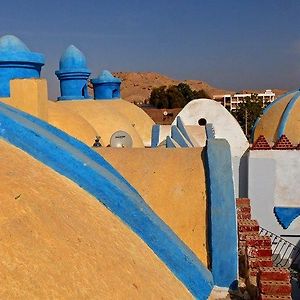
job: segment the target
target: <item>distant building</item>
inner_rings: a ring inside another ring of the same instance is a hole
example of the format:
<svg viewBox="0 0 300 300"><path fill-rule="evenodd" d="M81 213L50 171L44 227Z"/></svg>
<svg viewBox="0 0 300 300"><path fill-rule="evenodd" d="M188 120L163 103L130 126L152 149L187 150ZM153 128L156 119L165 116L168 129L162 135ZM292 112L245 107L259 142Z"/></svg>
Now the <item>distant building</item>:
<svg viewBox="0 0 300 300"><path fill-rule="evenodd" d="M243 102L246 98L247 97L251 97L251 93L237 93L232 95L230 94L219 95L215 95L214 94L213 99L220 103L226 108L231 111L237 109L238 105ZM264 93L260 93L259 92L258 97L262 99L264 107L267 103L273 102L275 98L275 93L271 91L273 90L267 89Z"/></svg>

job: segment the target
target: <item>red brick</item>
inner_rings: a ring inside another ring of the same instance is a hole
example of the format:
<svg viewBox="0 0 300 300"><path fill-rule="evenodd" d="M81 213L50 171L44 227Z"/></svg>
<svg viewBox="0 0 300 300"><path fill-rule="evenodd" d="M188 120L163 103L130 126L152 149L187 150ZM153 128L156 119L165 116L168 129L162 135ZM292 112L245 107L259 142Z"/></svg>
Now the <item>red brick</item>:
<svg viewBox="0 0 300 300"><path fill-rule="evenodd" d="M237 198L236 201L236 206L239 207L250 207L250 199L248 198Z"/></svg>
<svg viewBox="0 0 300 300"><path fill-rule="evenodd" d="M242 207L237 207L237 211L238 215L240 213L251 213L251 207L245 206L240 206Z"/></svg>
<svg viewBox="0 0 300 300"><path fill-rule="evenodd" d="M249 213L239 213L238 212L237 217L238 220L243 219L243 220L246 219L250 220L251 218L251 214Z"/></svg>
<svg viewBox="0 0 300 300"><path fill-rule="evenodd" d="M243 232L257 232L257 234L259 230L259 226L257 221L255 220L238 220L238 230L240 233Z"/></svg>
<svg viewBox="0 0 300 300"><path fill-rule="evenodd" d="M291 285L289 282L275 281L259 281L259 290L261 294L278 296L281 295L287 295L287 296L291 295Z"/></svg>
<svg viewBox="0 0 300 300"><path fill-rule="evenodd" d="M270 150L271 148L269 144L263 135L260 135L258 138L253 144L251 148L253 150Z"/></svg>
<svg viewBox="0 0 300 300"><path fill-rule="evenodd" d="M248 258L248 267L251 268L267 267L271 267L273 266L273 262L271 257L263 257L261 258Z"/></svg>
<svg viewBox="0 0 300 300"><path fill-rule="evenodd" d="M291 296L280 296L266 295L260 294L258 298L258 300L292 300Z"/></svg>
<svg viewBox="0 0 300 300"><path fill-rule="evenodd" d="M288 269L284 268L270 267L272 268L266 267L264 267L259 269L259 280L272 281L290 281L290 273Z"/></svg>
<svg viewBox="0 0 300 300"><path fill-rule="evenodd" d="M272 148L272 149L277 150L291 150L296 148L293 145L286 136L287 135L282 135L279 139L274 145Z"/></svg>
<svg viewBox="0 0 300 300"><path fill-rule="evenodd" d="M255 234L257 235L246 235L245 239L246 241L246 245L249 246L271 246L271 241L270 237L266 236L262 236Z"/></svg>
<svg viewBox="0 0 300 300"><path fill-rule="evenodd" d="M263 246L251 247L251 246L246 248L248 249L246 250L248 258L249 257L253 257L251 258L258 257L272 257L272 253L271 246Z"/></svg>
<svg viewBox="0 0 300 300"><path fill-rule="evenodd" d="M246 241L247 237L251 237L249 236L255 237L255 236L259 237L258 233L254 231L255 232L239 232L238 237L239 235L239 240L242 241Z"/></svg>

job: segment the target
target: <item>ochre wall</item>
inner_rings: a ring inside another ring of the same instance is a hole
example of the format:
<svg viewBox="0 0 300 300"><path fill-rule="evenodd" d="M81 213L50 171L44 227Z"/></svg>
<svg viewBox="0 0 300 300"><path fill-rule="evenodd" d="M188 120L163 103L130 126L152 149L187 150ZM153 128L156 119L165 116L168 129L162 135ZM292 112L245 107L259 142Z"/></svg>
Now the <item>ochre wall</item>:
<svg viewBox="0 0 300 300"><path fill-rule="evenodd" d="M207 264L206 225L206 191L204 167L202 159L202 148L168 149L157 148L153 149L116 149L98 148L97 151L106 159L133 185L148 204L172 229L191 249L206 266Z"/></svg>
<svg viewBox="0 0 300 300"><path fill-rule="evenodd" d="M191 295L186 289L139 237L115 216L95 199L68 179L58 174L18 149L0 140L1 161L0 186L1 192L0 215L0 251L1 255L0 266L0 281L6 283L0 285L0 299L44 299L48 298L61 299L192 299Z"/></svg>
<svg viewBox="0 0 300 300"><path fill-rule="evenodd" d="M16 79L10 81L10 98L0 98L2 102L3 102L23 111L35 116L47 122L48 116L48 96L47 83L46 79Z"/></svg>

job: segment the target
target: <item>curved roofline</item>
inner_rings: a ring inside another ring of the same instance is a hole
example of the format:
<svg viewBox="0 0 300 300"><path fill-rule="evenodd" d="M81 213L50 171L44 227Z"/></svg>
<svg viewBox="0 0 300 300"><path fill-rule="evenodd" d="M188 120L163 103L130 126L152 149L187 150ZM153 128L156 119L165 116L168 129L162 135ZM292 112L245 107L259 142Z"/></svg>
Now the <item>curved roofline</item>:
<svg viewBox="0 0 300 300"><path fill-rule="evenodd" d="M287 122L289 118L289 115L298 99L300 98L300 91L298 91L292 98L289 102L284 111L281 117L279 124L277 133L277 137L278 139L284 134Z"/></svg>
<svg viewBox="0 0 300 300"><path fill-rule="evenodd" d="M300 90L294 90L285 93L274 100L274 101L264 108L264 109L261 116L257 118L252 129L251 136L251 141L253 144L254 140L254 135L256 128L260 121L262 116L266 114L272 107L284 98L289 95L298 91Z"/></svg>

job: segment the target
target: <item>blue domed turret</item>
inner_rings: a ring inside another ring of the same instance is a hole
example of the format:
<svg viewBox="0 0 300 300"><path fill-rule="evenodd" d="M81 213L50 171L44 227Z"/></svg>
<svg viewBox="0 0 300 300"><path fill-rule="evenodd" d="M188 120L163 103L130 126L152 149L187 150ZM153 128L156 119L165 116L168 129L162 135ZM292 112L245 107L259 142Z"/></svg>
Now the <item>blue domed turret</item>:
<svg viewBox="0 0 300 300"><path fill-rule="evenodd" d="M120 98L120 89L121 81L120 79L113 76L109 71L105 70L98 76L98 77L91 80L94 90L94 97L96 100L101 99L116 99Z"/></svg>
<svg viewBox="0 0 300 300"><path fill-rule="evenodd" d="M41 67L44 65L44 58L43 54L31 52L27 46L18 38L12 35L6 35L0 38L0 79L1 77L0 86L0 97L10 97L10 90L9 83L11 79L22 78L39 78L40 76Z"/></svg>
<svg viewBox="0 0 300 300"><path fill-rule="evenodd" d="M65 51L61 57L59 64L59 70L55 72L55 73L60 81L61 96L57 100L74 100L87 99L89 98L87 88L87 81L91 73L87 66L86 59L84 55L79 49L72 45L70 45Z"/></svg>

